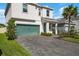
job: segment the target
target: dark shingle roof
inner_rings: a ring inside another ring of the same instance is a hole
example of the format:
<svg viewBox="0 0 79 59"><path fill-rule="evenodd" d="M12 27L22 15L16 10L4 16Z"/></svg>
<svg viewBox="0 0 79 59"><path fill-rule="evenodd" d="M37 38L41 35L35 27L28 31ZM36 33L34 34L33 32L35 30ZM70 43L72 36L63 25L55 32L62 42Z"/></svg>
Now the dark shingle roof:
<svg viewBox="0 0 79 59"><path fill-rule="evenodd" d="M58 19L58 23L66 23L67 19L63 18L59 18L61 19ZM79 16L75 17L72 17L71 20L79 20Z"/></svg>

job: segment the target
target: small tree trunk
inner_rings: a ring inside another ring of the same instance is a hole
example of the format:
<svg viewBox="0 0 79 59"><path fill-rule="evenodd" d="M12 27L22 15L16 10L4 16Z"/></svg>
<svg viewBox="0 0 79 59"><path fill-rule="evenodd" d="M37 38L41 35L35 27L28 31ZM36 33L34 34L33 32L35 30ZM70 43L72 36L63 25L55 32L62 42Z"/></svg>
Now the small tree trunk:
<svg viewBox="0 0 79 59"><path fill-rule="evenodd" d="M71 17L69 17L68 29L69 35L70 33L70 21Z"/></svg>

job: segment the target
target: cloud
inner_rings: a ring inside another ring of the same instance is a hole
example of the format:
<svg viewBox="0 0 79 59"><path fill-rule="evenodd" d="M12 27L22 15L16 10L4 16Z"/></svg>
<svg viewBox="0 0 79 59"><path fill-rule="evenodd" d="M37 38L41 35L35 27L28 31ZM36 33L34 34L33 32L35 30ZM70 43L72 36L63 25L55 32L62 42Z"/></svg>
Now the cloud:
<svg viewBox="0 0 79 59"><path fill-rule="evenodd" d="M4 14L5 10L4 9L0 9L0 23L5 23L5 18Z"/></svg>
<svg viewBox="0 0 79 59"><path fill-rule="evenodd" d="M68 6L64 6L63 8L62 6L59 10L60 14L62 14L64 9L65 8Z"/></svg>
<svg viewBox="0 0 79 59"><path fill-rule="evenodd" d="M64 6L64 7L62 7L58 10L59 14L59 15L54 17L54 19L56 19L63 18L62 14L65 7L67 7L68 6Z"/></svg>
<svg viewBox="0 0 79 59"><path fill-rule="evenodd" d="M4 14L5 10L4 9L0 9L0 18L4 17Z"/></svg>

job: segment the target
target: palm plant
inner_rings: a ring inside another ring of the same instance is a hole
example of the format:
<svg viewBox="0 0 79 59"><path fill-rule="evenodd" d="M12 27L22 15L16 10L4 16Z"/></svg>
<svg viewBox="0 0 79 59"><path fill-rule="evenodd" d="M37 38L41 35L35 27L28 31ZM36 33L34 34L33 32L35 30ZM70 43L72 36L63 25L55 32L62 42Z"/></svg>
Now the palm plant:
<svg viewBox="0 0 79 59"><path fill-rule="evenodd" d="M15 18L14 20L13 18L9 20L7 28L7 33L6 33L8 37L8 40L12 40L16 38L16 34L15 23Z"/></svg>
<svg viewBox="0 0 79 59"><path fill-rule="evenodd" d="M70 25L71 19L72 17L76 17L78 14L78 9L75 5L74 7L72 4L67 7L65 7L62 14L65 19L68 20L68 32L70 31L70 27L71 23Z"/></svg>

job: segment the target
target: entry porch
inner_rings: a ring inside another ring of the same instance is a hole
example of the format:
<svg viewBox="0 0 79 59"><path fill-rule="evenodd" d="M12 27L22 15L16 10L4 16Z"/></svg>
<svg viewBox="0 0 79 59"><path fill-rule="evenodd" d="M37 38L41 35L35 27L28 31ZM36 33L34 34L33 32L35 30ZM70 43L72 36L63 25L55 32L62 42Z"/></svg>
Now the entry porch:
<svg viewBox="0 0 79 59"><path fill-rule="evenodd" d="M58 25L57 21L53 20L54 19L46 18L42 17L41 22L42 20L43 32L49 33L53 33L57 35L58 33L57 27ZM53 25L54 25L54 26L53 27Z"/></svg>

